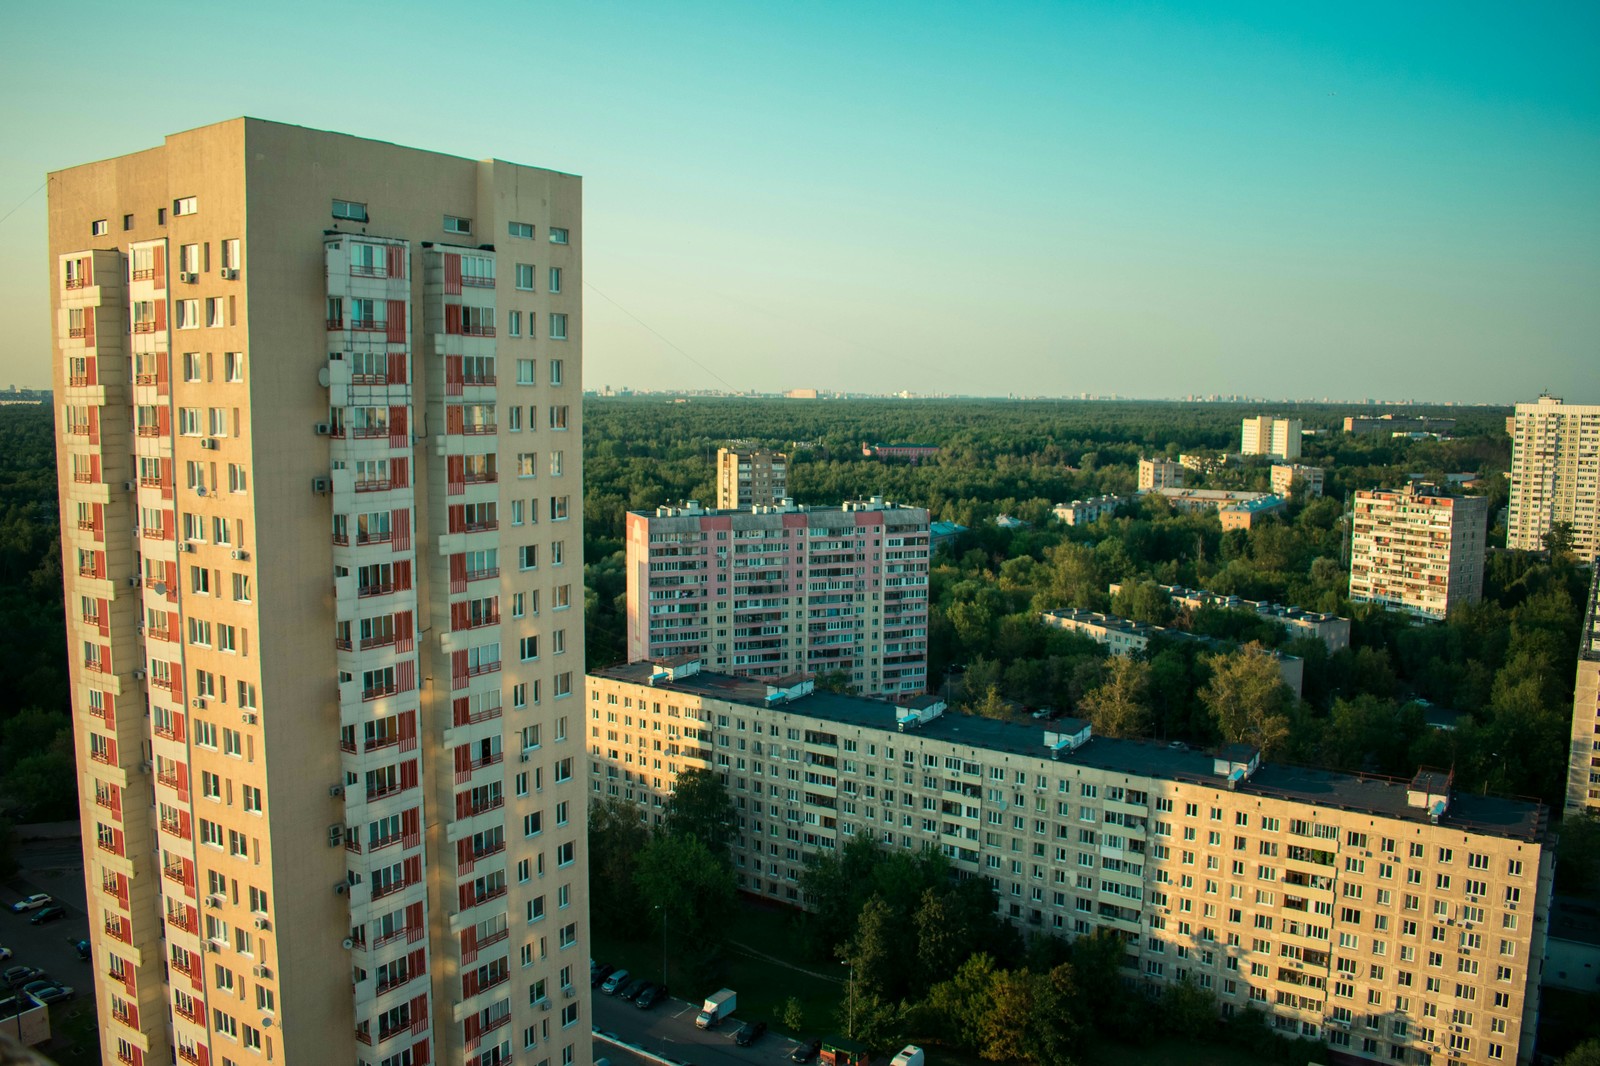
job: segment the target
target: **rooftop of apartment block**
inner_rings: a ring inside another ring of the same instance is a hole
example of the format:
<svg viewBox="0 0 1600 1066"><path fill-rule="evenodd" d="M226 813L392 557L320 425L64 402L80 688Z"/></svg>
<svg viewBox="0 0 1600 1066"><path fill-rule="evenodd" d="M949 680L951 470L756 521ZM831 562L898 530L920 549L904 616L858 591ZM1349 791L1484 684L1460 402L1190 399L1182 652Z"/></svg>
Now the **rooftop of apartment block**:
<svg viewBox="0 0 1600 1066"><path fill-rule="evenodd" d="M796 714L826 722L878 731L887 736L912 733L944 742L1007 755L1053 759L1060 764L1225 789L1335 809L1427 824L1435 818L1430 808L1413 803L1414 793L1448 792L1449 775L1425 770L1411 781L1375 775L1341 773L1278 763L1255 763L1255 752L1209 752L1185 744L1096 737L1087 721L1069 717L1020 724L945 710L942 700L926 698L910 708L881 700L789 686L796 678L775 681L694 670L691 662L676 661L670 673L664 662L640 661L592 671L595 677L761 709ZM1541 837L1547 825L1548 810L1537 801L1450 792L1449 803L1437 823L1488 835L1534 841ZM1240 780L1231 773L1243 764L1256 768Z"/></svg>
<svg viewBox="0 0 1600 1066"><path fill-rule="evenodd" d="M1191 601L1207 606L1223 609L1246 610L1279 618L1304 620L1310 622L1335 621L1339 616L1331 613L1313 611L1296 606L1287 606L1266 601L1245 599L1236 595L1225 595L1201 589L1194 589L1179 585L1158 585L1161 591L1173 600L1182 602ZM1108 587L1108 593L1114 597L1123 587L1121 583L1111 583Z"/></svg>
<svg viewBox="0 0 1600 1066"><path fill-rule="evenodd" d="M1267 495L1237 502L1223 507L1222 511L1254 513L1271 511L1285 506L1287 501L1282 496L1274 495Z"/></svg>
<svg viewBox="0 0 1600 1066"><path fill-rule="evenodd" d="M928 514L925 508L890 501L881 496L873 496L865 499L844 501L839 504L817 505L796 503L792 498L786 497L773 504L721 509L704 507L699 500L688 500L676 505L665 504L650 511L641 510L629 511L629 515L650 518L699 518L797 514L828 515L862 512L898 512L909 517Z"/></svg>

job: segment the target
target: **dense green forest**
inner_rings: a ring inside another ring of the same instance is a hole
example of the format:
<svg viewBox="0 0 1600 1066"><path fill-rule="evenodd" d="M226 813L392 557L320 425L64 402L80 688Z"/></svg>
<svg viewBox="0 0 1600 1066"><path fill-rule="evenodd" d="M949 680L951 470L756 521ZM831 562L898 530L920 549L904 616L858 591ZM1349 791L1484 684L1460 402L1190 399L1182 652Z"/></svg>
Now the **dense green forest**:
<svg viewBox="0 0 1600 1066"><path fill-rule="evenodd" d="M1105 731L1207 744L1240 736L1264 739L1275 758L1343 769L1407 775L1420 764L1455 768L1459 787L1559 799L1562 791L1577 640L1587 578L1571 559L1491 550L1482 602L1434 625L1348 602L1343 500L1355 488L1400 487L1411 475L1442 483L1448 474L1476 472L1497 516L1505 500L1509 450L1502 408L1412 409L1457 419L1457 436L1444 441L1344 435L1338 427L1351 408L1301 405L1272 409L1327 432L1306 438L1303 463L1326 469L1325 497L1294 499L1282 518L1224 534L1215 515L1177 513L1162 499L1144 499L1089 527L1067 527L1052 518L1053 504L1104 493L1132 493L1139 457L1236 449L1241 418L1264 410L1259 405L1024 401L811 401L591 397L586 404L586 550L591 664L612 662L624 655L622 535L625 511L690 498L712 501L715 449L729 440L746 440L790 451L790 494L808 504L879 494L970 528L935 559L930 584L930 677L970 710L999 715L1042 706L1090 717ZM1248 689L1217 657L1189 642L1159 641L1133 665L1109 663L1102 647L1038 624L1038 612L1063 606L1095 609L1280 650L1305 659L1304 699L1265 685L1239 721L1225 707ZM1149 583L1174 583L1341 614L1354 620L1352 646L1331 655L1318 641L1287 641L1280 627L1250 615L1212 610L1175 615ZM1251 458L1189 481L1200 486L1268 489L1271 461ZM918 465L863 458L863 441L914 441L940 446L938 457ZM1467 713L1455 731L1426 728L1423 700ZM1003 512L1025 520L1027 528L1000 529L991 520ZM1132 585L1114 602L1106 589L1114 581Z"/></svg>
<svg viewBox="0 0 1600 1066"><path fill-rule="evenodd" d="M1569 558L1492 552L1484 602L1437 626L1347 604L1342 497L1357 487L1402 485L1407 477L1477 471L1498 513L1510 454L1501 408L1412 409L1458 418L1458 437L1441 441L1346 436L1336 429L1349 408L1308 405L1277 409L1328 433L1307 438L1304 461L1327 469L1327 497L1295 500L1283 519L1225 535L1214 516L1176 514L1160 500L1144 500L1090 527L1067 528L1049 515L1053 503L1132 488L1139 456L1230 450L1252 405L1038 401L809 401L590 397L585 406L585 548L590 664L622 658L622 534L625 511L688 498L711 500L715 449L730 439L751 440L791 451L790 493L810 504L878 493L970 527L951 550L939 553L931 574L930 676L971 709L1006 714L1021 705L1088 715L1110 731L1208 743L1237 729L1206 700L1219 661L1189 645L1157 644L1134 670L1111 667L1099 647L1037 625L1038 610L1073 606L1105 610L1281 649L1307 659L1304 700L1270 694L1260 712L1281 758L1347 768L1404 774L1419 763L1455 766L1461 786L1558 798L1584 578ZM0 816L19 819L70 818L74 812L50 408L0 408L0 603L10 683L0 697ZM1332 655L1249 617L1209 611L1175 618L1141 581L1175 582L1347 614L1355 619L1353 647ZM940 456L918 465L863 458L861 442L905 440L938 444ZM1193 480L1200 484L1266 488L1270 464L1252 459ZM1424 728L1418 698L1468 712L1463 727L1447 734ZM1002 530L990 521L1005 512L1031 524ZM1112 580L1132 585L1114 604L1106 590Z"/></svg>

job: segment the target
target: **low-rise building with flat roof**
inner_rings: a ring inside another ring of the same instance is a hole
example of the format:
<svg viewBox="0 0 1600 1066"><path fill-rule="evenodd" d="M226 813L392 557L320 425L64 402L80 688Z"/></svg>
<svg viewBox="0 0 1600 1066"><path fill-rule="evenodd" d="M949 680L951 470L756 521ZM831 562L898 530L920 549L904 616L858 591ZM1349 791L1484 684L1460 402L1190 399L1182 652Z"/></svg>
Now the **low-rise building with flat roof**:
<svg viewBox="0 0 1600 1066"><path fill-rule="evenodd" d="M1184 630L1160 626L1093 611L1067 608L1044 612L1041 617L1044 624L1086 636L1105 646L1115 655L1126 655L1145 651L1152 640L1159 636L1179 641L1195 641L1222 651L1238 646L1232 642L1196 634ZM1269 648L1267 652L1277 660L1284 681L1298 697L1303 694L1304 661Z"/></svg>
<svg viewBox="0 0 1600 1066"><path fill-rule="evenodd" d="M1267 495L1252 499L1224 505L1217 508L1223 531L1238 529L1250 530L1259 519L1281 513L1287 507L1287 499L1278 495Z"/></svg>
<svg viewBox="0 0 1600 1066"><path fill-rule="evenodd" d="M1084 500L1075 500L1068 503L1056 504L1052 510L1057 519L1070 526L1091 524L1103 516L1114 514L1117 509L1123 505L1134 501L1134 497L1103 495Z"/></svg>
<svg viewBox="0 0 1600 1066"><path fill-rule="evenodd" d="M1331 654L1350 644L1351 621L1330 613L1309 611L1303 608L1253 600L1175 585L1158 585L1169 596L1175 607L1195 611L1210 607L1227 610L1252 611L1284 626L1290 638L1310 636L1323 640ZM1109 595L1116 596L1123 587L1119 582L1108 586Z"/></svg>

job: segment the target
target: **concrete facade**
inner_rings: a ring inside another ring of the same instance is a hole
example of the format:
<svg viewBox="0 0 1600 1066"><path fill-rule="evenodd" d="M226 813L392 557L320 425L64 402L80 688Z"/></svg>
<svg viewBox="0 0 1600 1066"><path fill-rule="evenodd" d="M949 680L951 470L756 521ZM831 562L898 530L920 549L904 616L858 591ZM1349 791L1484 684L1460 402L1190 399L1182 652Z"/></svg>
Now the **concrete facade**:
<svg viewBox="0 0 1600 1066"><path fill-rule="evenodd" d="M1579 651L1576 672L1568 782L1565 808L1569 815L1585 811L1600 815L1600 566L1596 566L1579 640Z"/></svg>
<svg viewBox="0 0 1600 1066"><path fill-rule="evenodd" d="M1293 483L1297 479L1303 482L1308 496L1319 497L1323 496L1324 476L1323 468L1294 464L1274 464L1271 470L1271 488L1273 493L1286 497L1290 496Z"/></svg>
<svg viewBox="0 0 1600 1066"><path fill-rule="evenodd" d="M986 877L998 894L1000 913L1026 931L1048 931L1071 939L1107 927L1125 938L1124 975L1153 989L1190 979L1217 998L1225 1014L1255 1006L1278 1031L1318 1039L1359 1061L1450 1064L1527 1062L1531 1058L1551 879L1547 811L1535 803L1454 793L1448 773L1422 772L1410 781L1331 773L1263 762L1251 748L1205 753L1174 745L1099 738L1079 719L1022 725L950 713L932 696L908 708L811 690L808 684L769 683L702 672L693 663L638 664L590 674L588 688L591 798L624 798L659 820L678 772L694 766L721 775L737 810L734 864L743 892L802 904L799 879L806 855L835 850L859 834L901 851L937 847L962 877Z"/></svg>
<svg viewBox="0 0 1600 1066"><path fill-rule="evenodd" d="M1110 495L1105 495L1083 500L1077 500L1053 506L1053 514L1057 519L1070 526L1091 524L1103 516L1114 514L1119 507L1135 501L1136 497L1129 497Z"/></svg>
<svg viewBox="0 0 1600 1066"><path fill-rule="evenodd" d="M910 697L926 686L928 605L929 521L928 510L894 504L877 497L826 508L790 504L744 511L703 510L696 503L627 514L628 652L631 661L687 654L705 657L721 671L775 678L798 672L846 672L855 690L874 695Z"/></svg>
<svg viewBox="0 0 1600 1066"><path fill-rule="evenodd" d="M1301 456L1302 423L1300 419L1282 419L1269 416L1259 416L1242 420L1241 455L1270 455L1286 460L1293 460Z"/></svg>
<svg viewBox="0 0 1600 1066"><path fill-rule="evenodd" d="M1266 495L1258 498L1220 506L1218 510L1219 519L1223 530L1249 530L1261 519L1282 513L1286 508L1288 501L1281 495Z"/></svg>
<svg viewBox="0 0 1600 1066"><path fill-rule="evenodd" d="M788 455L761 449L741 449L719 448L717 460L718 509L741 509L753 506L773 506L788 497L787 479Z"/></svg>
<svg viewBox="0 0 1600 1066"><path fill-rule="evenodd" d="M1179 463L1163 459L1140 459L1138 467L1137 490L1142 491L1153 491L1168 488L1182 488L1185 482L1185 467Z"/></svg>
<svg viewBox="0 0 1600 1066"><path fill-rule="evenodd" d="M1487 498L1440 495L1429 486L1409 485L1401 491L1365 490L1355 492L1353 504L1350 600L1375 603L1430 619L1443 619L1452 607L1481 599L1486 548Z"/></svg>
<svg viewBox="0 0 1600 1066"><path fill-rule="evenodd" d="M1545 536L1557 522L1570 526L1572 550L1585 561L1600 558L1600 405L1567 405L1559 397L1543 396L1533 403L1517 404L1513 415L1511 485L1508 512L1507 547L1542 552Z"/></svg>
<svg viewBox="0 0 1600 1066"><path fill-rule="evenodd" d="M64 574L97 1003L106 1063L471 1063L508 1062L513 1044L543 1057L588 1063L586 852L581 786L566 722L582 704L581 179L494 160L475 161L259 120L239 119L170 136L159 148L50 175L50 239ZM523 911L559 894L553 929L526 925Z"/></svg>

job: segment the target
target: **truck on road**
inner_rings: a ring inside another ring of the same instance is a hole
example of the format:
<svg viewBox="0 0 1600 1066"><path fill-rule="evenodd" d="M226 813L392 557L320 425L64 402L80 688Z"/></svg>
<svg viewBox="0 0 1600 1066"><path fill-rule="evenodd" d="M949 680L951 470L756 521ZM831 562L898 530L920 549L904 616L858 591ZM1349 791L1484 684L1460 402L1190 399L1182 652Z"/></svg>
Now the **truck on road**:
<svg viewBox="0 0 1600 1066"><path fill-rule="evenodd" d="M712 1029L735 1011L737 1003L735 990L724 988L705 999L695 1022L698 1029Z"/></svg>

